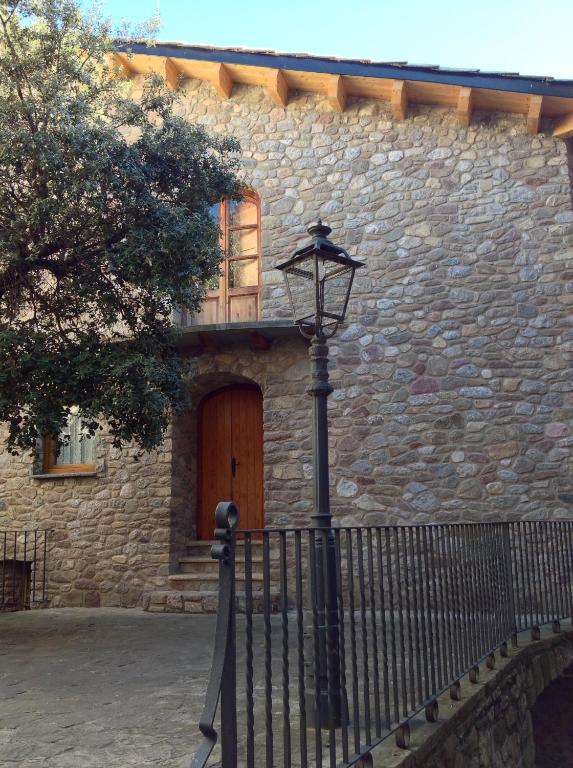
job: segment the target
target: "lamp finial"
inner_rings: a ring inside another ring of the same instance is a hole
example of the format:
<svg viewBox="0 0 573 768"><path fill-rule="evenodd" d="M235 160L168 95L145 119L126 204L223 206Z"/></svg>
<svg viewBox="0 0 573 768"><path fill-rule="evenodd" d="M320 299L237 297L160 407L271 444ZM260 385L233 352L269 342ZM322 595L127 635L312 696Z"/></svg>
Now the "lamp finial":
<svg viewBox="0 0 573 768"><path fill-rule="evenodd" d="M308 233L311 237L328 238L332 230L329 226L322 223L322 219L318 218L316 222L311 224L308 228Z"/></svg>

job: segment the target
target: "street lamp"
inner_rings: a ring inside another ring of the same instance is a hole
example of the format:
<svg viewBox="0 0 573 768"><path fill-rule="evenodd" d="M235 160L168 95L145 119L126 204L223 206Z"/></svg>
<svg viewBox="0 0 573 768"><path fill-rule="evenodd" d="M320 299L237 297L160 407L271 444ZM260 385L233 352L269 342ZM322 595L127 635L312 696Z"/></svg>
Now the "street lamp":
<svg viewBox="0 0 573 768"><path fill-rule="evenodd" d="M328 239L331 229L319 220L307 229L312 241L295 252L291 258L277 267L284 276L295 322L304 336L312 340L310 350L312 384L308 391L313 398L313 462L314 506L312 518L318 528L331 528L331 518L329 500L327 398L333 390L328 380L328 352L327 339L333 336L345 316L355 271L364 264L351 258L343 248L337 246Z"/></svg>
<svg viewBox="0 0 573 768"><path fill-rule="evenodd" d="M329 499L329 479L327 397L334 390L329 382L327 340L334 335L339 324L344 321L355 272L363 264L351 258L346 251L328 239L331 229L320 220L309 227L310 242L296 251L291 258L277 267L284 276L295 322L303 335L312 341L309 350L312 380L308 392L313 398L312 416L313 484L313 512L311 519L315 527L322 530L316 538L315 555L315 601L318 617L320 657L319 664L319 680L314 682L319 692L318 726L340 725L342 720L342 704L340 688L339 633L337 598L336 553Z"/></svg>

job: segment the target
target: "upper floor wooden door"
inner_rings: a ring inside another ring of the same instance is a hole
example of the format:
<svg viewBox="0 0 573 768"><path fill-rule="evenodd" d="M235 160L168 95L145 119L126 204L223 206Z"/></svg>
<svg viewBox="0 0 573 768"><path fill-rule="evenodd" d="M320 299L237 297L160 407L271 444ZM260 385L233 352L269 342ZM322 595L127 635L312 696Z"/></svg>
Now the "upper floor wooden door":
<svg viewBox="0 0 573 768"><path fill-rule="evenodd" d="M259 317L260 272L260 220L259 201L256 195L246 190L241 201L224 200L213 208L213 215L217 217L221 234L221 246L224 253L220 276L214 280L208 289L200 311L191 320L192 325L256 321Z"/></svg>
<svg viewBox="0 0 573 768"><path fill-rule="evenodd" d="M260 528L264 527L263 496L263 430L262 393L256 386L234 385L216 391L203 399L199 406L198 441L198 500L197 539L209 540L213 538L215 506L221 501L233 500L237 505L240 513L239 528Z"/></svg>

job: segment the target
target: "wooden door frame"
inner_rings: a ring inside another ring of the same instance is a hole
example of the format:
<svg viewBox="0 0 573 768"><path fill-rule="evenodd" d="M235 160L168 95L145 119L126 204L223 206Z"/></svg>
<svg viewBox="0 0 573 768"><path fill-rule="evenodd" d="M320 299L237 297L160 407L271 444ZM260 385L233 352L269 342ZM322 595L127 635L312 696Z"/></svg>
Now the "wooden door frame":
<svg viewBox="0 0 573 768"><path fill-rule="evenodd" d="M196 472L196 510L195 531L196 539L199 540L198 536L199 526L199 519L202 509L202 485L201 481L203 458L203 407L204 403L226 390L248 390L258 392L261 396L261 405L263 402L263 395L261 387L255 383L245 382L227 384L209 392L200 399L197 409L197 449ZM264 524L264 502L263 504L263 526ZM263 443L263 462L264 460L264 441ZM264 464L263 466L263 484L264 482ZM263 433L263 442L264 440L264 431Z"/></svg>

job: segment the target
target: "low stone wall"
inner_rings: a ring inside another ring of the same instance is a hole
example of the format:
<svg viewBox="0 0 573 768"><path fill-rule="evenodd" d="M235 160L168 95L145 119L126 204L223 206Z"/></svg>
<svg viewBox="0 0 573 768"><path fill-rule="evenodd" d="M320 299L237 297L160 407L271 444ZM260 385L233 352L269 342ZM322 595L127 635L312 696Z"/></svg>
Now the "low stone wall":
<svg viewBox="0 0 573 768"><path fill-rule="evenodd" d="M458 703L449 700L447 694L440 698L440 719L437 725L413 722L411 750L404 752L387 742L373 753L373 768L493 768L535 768L535 750L531 713L538 695L573 662L573 631L569 630L523 646L525 636L520 637L520 647L510 652L509 658L498 660L498 669L491 671L482 670L481 682L475 685L462 681L463 700Z"/></svg>

